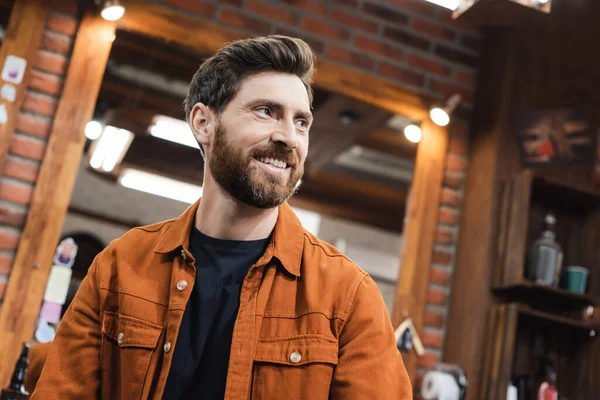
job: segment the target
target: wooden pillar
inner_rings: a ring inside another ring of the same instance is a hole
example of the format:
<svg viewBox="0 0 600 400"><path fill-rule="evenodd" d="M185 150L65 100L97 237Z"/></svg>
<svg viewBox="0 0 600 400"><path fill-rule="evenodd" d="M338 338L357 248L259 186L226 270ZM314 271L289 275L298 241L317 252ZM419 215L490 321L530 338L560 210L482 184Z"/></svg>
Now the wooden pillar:
<svg viewBox="0 0 600 400"><path fill-rule="evenodd" d="M3 170L6 158L17 122L17 116L25 96L26 82L28 82L31 70L37 50L40 44L48 11L48 3L41 0L15 0L0 52L0 69L5 63L8 55L24 58L28 63L21 83L14 85L16 90L14 103L2 99L1 103L6 108L7 122L0 125L0 171Z"/></svg>
<svg viewBox="0 0 600 400"><path fill-rule="evenodd" d="M77 34L63 91L51 131L47 151L43 160L23 233L17 251L0 314L0 383L3 387L8 381L22 342L28 341L32 338L52 262L52 258L59 239L64 217L67 211L85 142L84 129L86 124L92 117L97 97L115 33L115 24L104 20L97 14L88 13L84 16Z"/></svg>
<svg viewBox="0 0 600 400"><path fill-rule="evenodd" d="M406 209L406 217L401 258L401 266L392 315L393 326L398 326L405 316L411 317L418 332L422 332L423 321L431 260L439 211L440 197L448 148L448 133L446 129L439 127L428 119L422 123L423 137L418 148L415 165L415 170ZM404 358L410 378L414 381L416 369L416 354L412 352Z"/></svg>

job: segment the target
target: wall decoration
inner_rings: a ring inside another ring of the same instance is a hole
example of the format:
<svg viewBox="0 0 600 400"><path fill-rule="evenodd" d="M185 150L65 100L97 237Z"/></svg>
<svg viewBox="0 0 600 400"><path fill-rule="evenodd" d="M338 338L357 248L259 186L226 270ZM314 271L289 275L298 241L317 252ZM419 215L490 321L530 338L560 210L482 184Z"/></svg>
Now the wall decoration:
<svg viewBox="0 0 600 400"><path fill-rule="evenodd" d="M560 109L558 110L530 111L517 113L514 118L514 124L520 146L523 163L527 166L584 163L593 163L596 158L595 140L592 126L579 110L571 109Z"/></svg>

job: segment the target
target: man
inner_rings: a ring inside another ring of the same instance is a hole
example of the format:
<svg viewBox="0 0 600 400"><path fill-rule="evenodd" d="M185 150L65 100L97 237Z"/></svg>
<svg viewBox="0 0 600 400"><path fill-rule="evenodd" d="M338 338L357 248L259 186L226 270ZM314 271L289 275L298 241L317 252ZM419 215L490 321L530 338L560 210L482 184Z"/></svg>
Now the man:
<svg viewBox="0 0 600 400"><path fill-rule="evenodd" d="M292 195L303 173L311 123L312 79L315 57L309 46L300 40L278 35L233 42L201 65L194 77L185 103L186 117L205 157L203 198L176 219L133 230L109 245L94 261L59 329L32 399L250 399L411 399L411 390L382 297L372 279L337 250L308 233L285 201Z"/></svg>

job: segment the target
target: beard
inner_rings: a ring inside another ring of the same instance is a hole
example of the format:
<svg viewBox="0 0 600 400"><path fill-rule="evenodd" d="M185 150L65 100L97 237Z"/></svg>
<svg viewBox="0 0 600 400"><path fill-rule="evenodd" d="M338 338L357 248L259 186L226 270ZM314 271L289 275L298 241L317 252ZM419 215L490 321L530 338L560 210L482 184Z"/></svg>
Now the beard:
<svg viewBox="0 0 600 400"><path fill-rule="evenodd" d="M280 144L274 143L254 148L249 152L245 152L243 148L238 148L230 141L227 133L222 123L218 122L215 133L213 147L207 161L212 175L216 182L231 196L244 203L257 208L266 209L279 206L293 195L297 188L297 184L302 177L304 170L294 155L293 151L286 148ZM288 178L270 174L251 161L260 157L269 157L286 162L290 171Z"/></svg>

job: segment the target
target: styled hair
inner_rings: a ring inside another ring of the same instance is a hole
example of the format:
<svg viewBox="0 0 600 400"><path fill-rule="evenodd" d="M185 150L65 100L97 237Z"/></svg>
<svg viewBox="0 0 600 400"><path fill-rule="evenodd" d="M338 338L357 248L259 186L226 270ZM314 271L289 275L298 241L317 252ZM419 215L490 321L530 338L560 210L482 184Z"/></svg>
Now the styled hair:
<svg viewBox="0 0 600 400"><path fill-rule="evenodd" d="M313 51L307 43L300 39L279 35L253 38L234 41L221 49L213 56L202 63L192 79L187 97L184 102L185 113L187 121L195 104L201 102L219 114L237 93L244 79L255 74L269 71L294 74L302 81L307 91L311 108L313 95L311 86L316 63L316 57Z"/></svg>

